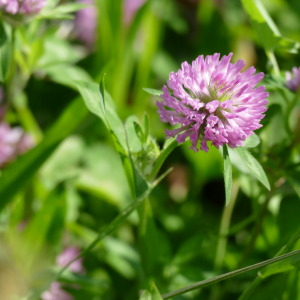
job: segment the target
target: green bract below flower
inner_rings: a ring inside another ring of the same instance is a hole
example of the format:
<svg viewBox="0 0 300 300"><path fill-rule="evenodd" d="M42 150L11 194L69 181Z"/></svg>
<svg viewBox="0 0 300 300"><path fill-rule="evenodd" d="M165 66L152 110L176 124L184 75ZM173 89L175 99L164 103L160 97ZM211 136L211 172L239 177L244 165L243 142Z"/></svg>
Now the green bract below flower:
<svg viewBox="0 0 300 300"><path fill-rule="evenodd" d="M198 143L200 140L200 150L208 151L207 141L211 141L212 145L218 148L226 144L232 148L243 145L243 141L257 129L261 127L260 121L264 117L264 113L267 109L266 107L268 94L265 90L265 86L256 86L264 77L263 73L255 74L255 68L251 67L242 73L245 64L241 59L234 63L230 63L232 53L220 59L220 54L217 53L211 56L200 56L190 64L183 62L181 68L177 73L171 72L167 85L163 87L162 101L157 103L159 113L162 121L174 125L180 125L175 129L166 131L167 137L175 137L179 143L183 142L189 137L191 141L193 151L198 151Z"/></svg>

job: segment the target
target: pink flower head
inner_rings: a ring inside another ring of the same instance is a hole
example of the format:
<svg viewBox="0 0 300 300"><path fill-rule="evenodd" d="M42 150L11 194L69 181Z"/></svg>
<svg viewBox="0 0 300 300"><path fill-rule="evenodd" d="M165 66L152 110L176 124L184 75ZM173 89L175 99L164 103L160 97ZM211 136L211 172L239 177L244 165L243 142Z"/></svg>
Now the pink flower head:
<svg viewBox="0 0 300 300"><path fill-rule="evenodd" d="M72 300L73 298L71 295L62 289L60 283L58 282L53 282L50 287L49 289L42 293L41 298L43 300Z"/></svg>
<svg viewBox="0 0 300 300"><path fill-rule="evenodd" d="M147 0L124 0L124 23L127 25L131 23L136 13L139 9L145 2Z"/></svg>
<svg viewBox="0 0 300 300"><path fill-rule="evenodd" d="M76 13L75 24L75 28L76 34L79 40L81 41L90 49L92 48L95 42L96 37L97 21L97 9L95 5L95 0L77 0L77 2L89 5L89 6L84 8L80 10Z"/></svg>
<svg viewBox="0 0 300 300"><path fill-rule="evenodd" d="M293 67L292 69L292 73L290 72L286 72L286 84L289 89L295 92L299 89L300 85L300 66L299 68Z"/></svg>
<svg viewBox="0 0 300 300"><path fill-rule="evenodd" d="M4 11L6 13L13 15L19 14L22 15L27 15L36 14L43 8L45 4L45 0L0 0L0 10Z"/></svg>
<svg viewBox="0 0 300 300"><path fill-rule="evenodd" d="M179 143L184 142L189 136L194 151L198 151L198 141L200 141L200 150L208 151L207 141L209 141L217 148L226 144L232 148L242 145L244 140L256 130L262 126L260 122L264 115L266 108L268 94L263 86L255 87L264 77L263 73L255 74L255 68L251 67L245 71L241 72L245 64L241 59L235 63L230 63L232 53L220 59L220 54L216 53L214 55L200 56L193 61L191 65L186 62L182 63L181 68L178 72L170 74L167 86L163 87L162 101L157 103L159 115L162 121L174 125L180 125L175 129L166 131L167 137L175 137Z"/></svg>
<svg viewBox="0 0 300 300"><path fill-rule="evenodd" d="M57 257L56 262L56 264L61 267L64 267L70 262L77 257L80 253L79 249L75 247L68 247ZM79 258L71 264L68 268L71 271L77 273L82 273L83 271L82 258Z"/></svg>
<svg viewBox="0 0 300 300"><path fill-rule="evenodd" d="M19 155L25 152L30 149L33 145L33 141L31 137L27 134L19 127L12 128L6 123L2 122L0 125L0 168L4 166L13 160Z"/></svg>

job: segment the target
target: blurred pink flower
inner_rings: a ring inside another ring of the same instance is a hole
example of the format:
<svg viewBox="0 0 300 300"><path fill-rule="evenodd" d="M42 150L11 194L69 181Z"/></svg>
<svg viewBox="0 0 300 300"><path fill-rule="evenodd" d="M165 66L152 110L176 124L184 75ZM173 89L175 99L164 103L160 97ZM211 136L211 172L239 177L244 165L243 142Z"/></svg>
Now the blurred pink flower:
<svg viewBox="0 0 300 300"><path fill-rule="evenodd" d="M289 89L295 92L299 89L300 85L300 66L299 68L293 67L292 70L292 72L286 72L286 84Z"/></svg>
<svg viewBox="0 0 300 300"><path fill-rule="evenodd" d="M2 122L0 125L0 168L4 166L13 160L19 155L25 152L30 149L33 145L33 139L27 134L19 127L13 127L15 128L10 127L7 123Z"/></svg>
<svg viewBox="0 0 300 300"><path fill-rule="evenodd" d="M200 140L200 150L208 151L207 141L209 141L217 148L226 144L232 148L242 145L244 140L256 130L262 126L260 122L264 115L266 108L268 94L263 86L255 87L264 77L263 73L255 74L255 68L253 67L241 72L245 64L241 59L235 63L230 63L232 53L220 59L220 54L216 53L214 55L200 56L193 61L191 65L186 62L182 63L181 68L178 72L170 74L168 82L163 88L162 101L157 103L159 115L162 121L175 125L181 126L172 130L166 130L167 137L175 137L179 143L183 142L189 137L194 151L198 151L198 143Z"/></svg>
<svg viewBox="0 0 300 300"><path fill-rule="evenodd" d="M94 45L96 39L97 19L98 16L97 11L94 0L77 0L77 2L81 3L86 4L89 6L80 10L76 13L75 22L75 31L77 38L81 41L90 49L92 49Z"/></svg>
<svg viewBox="0 0 300 300"><path fill-rule="evenodd" d="M41 299L44 300L72 300L73 298L70 294L63 290L62 286L63 285L58 282L53 282L48 290L47 290L41 295ZM76 247L72 246L71 247L67 247L62 253L57 256L56 260L56 264L60 267L64 267L70 262L74 259L80 254L80 250ZM69 266L68 265L68 270L69 270L76 273L82 273L84 269L82 263L82 258L79 258L79 259L75 261Z"/></svg>
<svg viewBox="0 0 300 300"><path fill-rule="evenodd" d="M61 254L57 256L56 260L56 264L61 267L64 267L70 262L74 259L80 254L80 250L77 248L73 246L71 247L67 247ZM71 271L77 273L82 273L84 269L82 263L82 258L79 258L71 264L68 268Z"/></svg>
<svg viewBox="0 0 300 300"><path fill-rule="evenodd" d="M73 298L71 295L62 289L60 283L58 282L53 282L50 287L49 289L42 293L41 298L43 300L72 300Z"/></svg>
<svg viewBox="0 0 300 300"><path fill-rule="evenodd" d="M45 0L0 0L0 10L1 10L9 14L16 15L16 14L27 15L35 14L39 12L44 6L45 4Z"/></svg>
<svg viewBox="0 0 300 300"><path fill-rule="evenodd" d="M0 123L5 113L5 108L3 104L4 94L3 88L4 87L0 86Z"/></svg>
<svg viewBox="0 0 300 300"><path fill-rule="evenodd" d="M131 23L134 18L135 15L139 8L144 4L146 0L124 0L124 19L123 19L125 24L128 25Z"/></svg>

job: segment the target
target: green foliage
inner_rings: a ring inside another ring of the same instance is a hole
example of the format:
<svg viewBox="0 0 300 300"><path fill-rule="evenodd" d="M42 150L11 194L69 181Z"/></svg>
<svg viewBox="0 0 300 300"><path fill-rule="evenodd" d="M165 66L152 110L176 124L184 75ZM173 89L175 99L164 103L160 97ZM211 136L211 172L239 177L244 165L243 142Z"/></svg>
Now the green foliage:
<svg viewBox="0 0 300 300"><path fill-rule="evenodd" d="M226 205L228 205L231 199L232 180L232 168L230 160L229 155L227 148L227 146L224 146L223 149L224 167L224 175L225 189L225 193Z"/></svg>
<svg viewBox="0 0 300 300"><path fill-rule="evenodd" d="M300 65L298 54L300 38L300 7L298 1L244 0L240 1L194 1L148 0L138 10L131 21L125 22L125 0L96 0L95 5L98 15L93 47L87 47L81 42L73 20L86 5L67 1L49 0L39 15L23 18L1 13L0 30L0 88L4 98L0 100L0 121L21 127L32 136L34 147L3 166L1 160L3 141L0 131L0 283L1 299L40 299L43 292L55 281L74 299L123 299L158 300L170 298L185 299L299 299L299 261L300 157L299 92L290 91L286 84L285 71ZM246 139L242 147L232 149L225 144L222 152L209 144L209 152L194 153L186 142L181 145L173 138L166 139L163 133L167 125L159 121L155 102L159 100L170 73L177 70L183 61L189 62L199 55L234 52L234 61L241 59L266 75L263 82L270 96L267 112L260 129ZM63 267L56 259L69 246L77 247L79 254L72 260L83 259L84 272L72 272L71 261Z"/></svg>
<svg viewBox="0 0 300 300"><path fill-rule="evenodd" d="M154 282L151 282L148 289L145 291L143 293L139 299L140 300L161 300L163 299L160 294Z"/></svg>
<svg viewBox="0 0 300 300"><path fill-rule="evenodd" d="M258 180L269 190L270 190L270 185L267 177L263 169L259 163L251 154L247 149L242 147L238 147L236 150L238 154L245 163L249 169L252 175Z"/></svg>
<svg viewBox="0 0 300 300"><path fill-rule="evenodd" d="M11 62L11 56L12 58L11 50L12 52L11 30L8 28L0 21L0 81L3 82L7 80L8 75Z"/></svg>

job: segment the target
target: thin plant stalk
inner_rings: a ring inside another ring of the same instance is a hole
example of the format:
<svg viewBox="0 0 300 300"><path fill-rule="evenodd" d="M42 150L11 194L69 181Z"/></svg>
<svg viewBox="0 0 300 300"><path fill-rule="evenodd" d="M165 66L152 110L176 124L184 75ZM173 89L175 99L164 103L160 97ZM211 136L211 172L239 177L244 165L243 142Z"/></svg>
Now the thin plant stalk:
<svg viewBox="0 0 300 300"><path fill-rule="evenodd" d="M181 295L194 290L212 285L224 280L232 278L236 276L250 271L255 270L273 263L298 255L300 255L300 249L299 249L277 257L260 262L246 267L217 276L212 278L197 282L169 293L161 295L163 299L167 299L171 298L175 296Z"/></svg>
<svg viewBox="0 0 300 300"><path fill-rule="evenodd" d="M232 214L236 201L239 189L239 185L237 181L233 181L233 182L231 194L231 199L230 203L226 206L224 208L221 221L219 233L219 237L217 247L215 261L215 269L219 271L223 263L226 251L227 241L231 220Z"/></svg>
<svg viewBox="0 0 300 300"><path fill-rule="evenodd" d="M49 286L53 282L58 280L62 275L69 267L71 264L88 253L95 249L101 240L107 236L111 234L126 220L128 216L144 202L148 197L152 191L166 175L170 173L172 169L168 169L168 170L155 180L144 194L137 198L136 198L134 202L129 205L110 223L104 228L92 242L89 246L80 252L75 258L70 261L56 273L53 277L48 283ZM42 291L38 291L25 298L29 300L33 300L37 299ZM48 286L44 286L42 290L46 290Z"/></svg>
<svg viewBox="0 0 300 300"><path fill-rule="evenodd" d="M240 297L239 300L243 300L250 299L250 296L251 298L253 292L260 283L262 282L263 278L259 276L258 275L248 288L244 290L244 291ZM287 244L280 249L277 253L275 257L283 254L291 248L300 238L300 231L298 231L288 242Z"/></svg>

